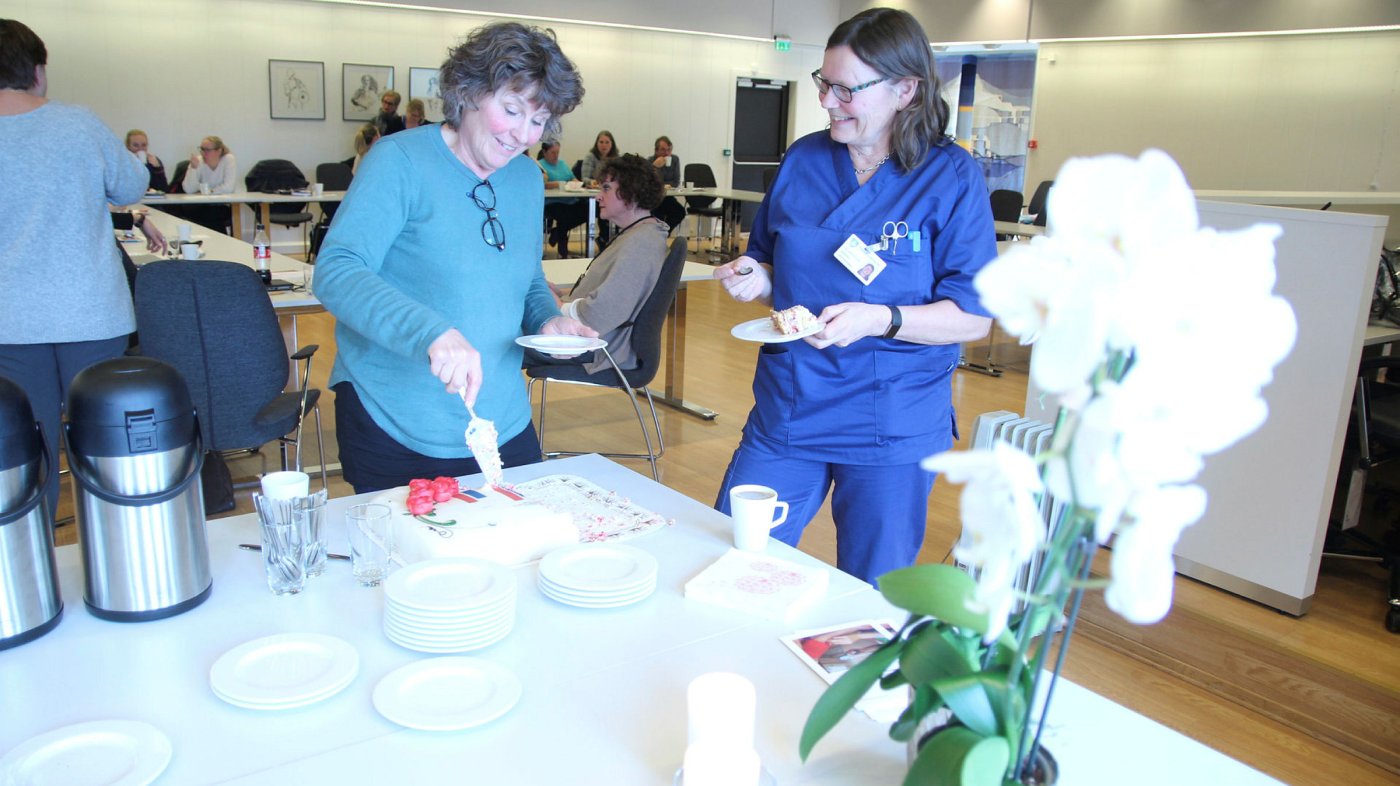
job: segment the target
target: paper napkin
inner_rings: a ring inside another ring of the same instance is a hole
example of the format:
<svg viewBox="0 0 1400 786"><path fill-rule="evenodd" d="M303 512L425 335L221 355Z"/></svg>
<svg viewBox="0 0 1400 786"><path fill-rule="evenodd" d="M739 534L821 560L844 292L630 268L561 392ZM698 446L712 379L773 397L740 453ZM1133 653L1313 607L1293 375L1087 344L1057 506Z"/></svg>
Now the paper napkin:
<svg viewBox="0 0 1400 786"><path fill-rule="evenodd" d="M813 603L825 596L829 579L828 570L818 567L809 567L761 554L732 549L685 585L685 597L729 609L750 613L764 618L789 622Z"/></svg>

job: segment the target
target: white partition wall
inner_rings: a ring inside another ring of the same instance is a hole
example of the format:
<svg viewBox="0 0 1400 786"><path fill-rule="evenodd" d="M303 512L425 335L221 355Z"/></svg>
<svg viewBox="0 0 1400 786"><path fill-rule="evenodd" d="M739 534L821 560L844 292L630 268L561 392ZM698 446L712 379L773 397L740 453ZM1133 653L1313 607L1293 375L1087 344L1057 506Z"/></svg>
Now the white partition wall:
<svg viewBox="0 0 1400 786"><path fill-rule="evenodd" d="M1207 458L1200 481L1210 496L1205 517L1184 532L1175 552L1178 572L1294 614L1304 614L1313 594L1335 487L1386 218L1377 216L1239 204L1199 202L1201 224L1221 229L1237 229L1261 222L1277 223L1285 230L1277 243L1278 292L1292 304L1298 321L1298 340L1291 355L1277 368L1274 381L1264 392L1271 412L1266 425L1222 454ZM1032 386L1026 399L1026 414L1051 423L1054 407ZM1238 335L1220 336L1218 352L1250 353L1252 339L1246 326Z"/></svg>

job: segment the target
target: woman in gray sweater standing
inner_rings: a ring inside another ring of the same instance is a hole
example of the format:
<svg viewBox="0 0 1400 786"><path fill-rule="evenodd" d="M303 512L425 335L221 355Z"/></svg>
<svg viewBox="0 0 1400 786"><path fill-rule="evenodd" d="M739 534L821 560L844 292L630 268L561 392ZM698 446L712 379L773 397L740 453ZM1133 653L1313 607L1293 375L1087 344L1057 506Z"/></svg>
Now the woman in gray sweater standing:
<svg viewBox="0 0 1400 786"><path fill-rule="evenodd" d="M20 22L0 18L0 215L6 216L6 231L0 234L0 375L15 381L25 392L45 432L51 465L55 466L61 406L72 378L87 365L122 354L135 327L133 308L107 206L138 203L148 184L148 170L98 118L86 109L45 99L47 50L38 35ZM57 506L57 472L51 472L47 489L51 512Z"/></svg>

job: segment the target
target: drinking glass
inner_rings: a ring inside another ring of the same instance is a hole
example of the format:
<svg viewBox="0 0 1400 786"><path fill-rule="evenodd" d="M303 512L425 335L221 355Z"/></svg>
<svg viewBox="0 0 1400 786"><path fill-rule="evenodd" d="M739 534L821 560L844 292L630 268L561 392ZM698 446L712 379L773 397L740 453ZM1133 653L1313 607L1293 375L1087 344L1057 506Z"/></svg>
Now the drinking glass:
<svg viewBox="0 0 1400 786"><path fill-rule="evenodd" d="M301 527L292 514L292 505L286 501L268 499L262 495L255 495L254 499L259 515L263 562L269 589L276 595L297 594L303 590L306 575L303 549L304 545Z"/></svg>
<svg viewBox="0 0 1400 786"><path fill-rule="evenodd" d="M327 553L324 523L327 493L324 489L311 495L292 499L293 515L303 541L303 562L307 578L321 575L325 569Z"/></svg>
<svg viewBox="0 0 1400 786"><path fill-rule="evenodd" d="M390 530L391 512L387 505L370 503L351 506L347 511L346 520L352 560L352 573L357 583L367 587L377 586L387 577L390 567L390 555L392 548L392 538Z"/></svg>

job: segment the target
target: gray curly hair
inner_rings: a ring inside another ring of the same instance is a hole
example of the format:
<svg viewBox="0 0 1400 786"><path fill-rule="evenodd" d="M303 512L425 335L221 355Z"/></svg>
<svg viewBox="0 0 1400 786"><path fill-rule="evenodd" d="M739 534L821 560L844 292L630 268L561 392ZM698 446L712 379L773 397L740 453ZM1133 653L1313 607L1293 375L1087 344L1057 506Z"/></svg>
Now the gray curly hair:
<svg viewBox="0 0 1400 786"><path fill-rule="evenodd" d="M561 50L552 30L511 22L501 22L477 28L462 43L451 49L440 70L440 86L446 124L457 130L463 109L476 107L479 100L503 88L509 88L530 95L551 114L545 130L545 137L559 136L560 127L559 118L575 109L584 95L582 80L575 66Z"/></svg>

